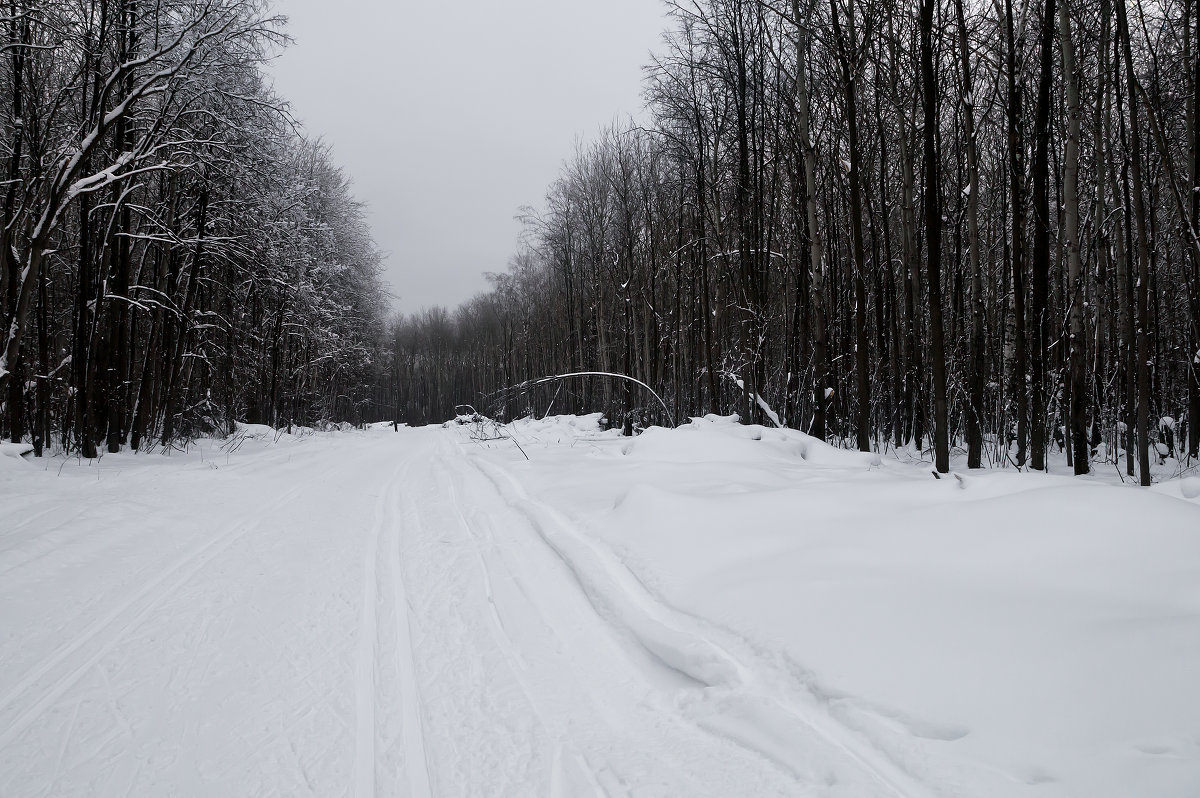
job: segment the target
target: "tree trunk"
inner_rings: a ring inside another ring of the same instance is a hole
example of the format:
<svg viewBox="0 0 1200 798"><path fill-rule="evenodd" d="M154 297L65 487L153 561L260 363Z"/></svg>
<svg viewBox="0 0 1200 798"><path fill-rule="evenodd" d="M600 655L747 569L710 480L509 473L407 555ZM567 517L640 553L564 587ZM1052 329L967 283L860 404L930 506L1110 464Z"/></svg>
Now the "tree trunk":
<svg viewBox="0 0 1200 798"><path fill-rule="evenodd" d="M856 374L857 410L856 431L857 445L860 451L870 451L870 393L869 348L866 323L867 311L865 272L865 248L862 224L860 150L857 126L857 73L850 50L858 47L854 10L854 0L847 0L846 31L849 40L843 37L837 0L829 0L841 75L848 135L850 220L854 269L855 368Z"/></svg>
<svg viewBox="0 0 1200 798"><path fill-rule="evenodd" d="M1116 0L1118 36L1124 61L1128 100L1131 150L1130 155L1130 172L1132 183L1132 210L1138 243L1138 260L1136 288L1136 338L1137 440L1140 484L1148 487L1151 483L1149 452L1149 404L1151 388L1149 338L1149 301L1150 261L1143 179L1141 166L1142 154L1140 121L1137 111L1137 79L1132 57L1130 37L1124 0Z"/></svg>
<svg viewBox="0 0 1200 798"><path fill-rule="evenodd" d="M967 415L968 468L981 468L982 461L985 365L984 361L985 331L984 278L980 255L978 208L980 189L970 54L963 0L954 0L958 26L958 39L963 85L963 111L968 180L967 214L969 262L971 281L972 326L970 340L970 365L971 371L969 384L970 404Z"/></svg>
<svg viewBox="0 0 1200 798"><path fill-rule="evenodd" d="M1015 35L1012 0L1005 0L1007 99L1006 104L1011 213L1011 253L1013 308L1013 340L1014 354L1011 388L1016 409L1016 465L1019 469L1025 465L1027 454L1029 412L1028 399L1025 267L1024 143L1022 131L1023 101L1022 82L1017 73L1018 66L1017 55L1018 42Z"/></svg>
<svg viewBox="0 0 1200 798"><path fill-rule="evenodd" d="M806 203L806 216L810 258L810 284L812 288L812 331L814 350L814 416L811 434L822 439L826 438L827 381L826 376L827 346L824 289L824 241L817 221L816 166L815 149L811 137L810 106L807 69L807 27L800 14L799 0L793 0L792 5L797 31L797 67L796 86L798 111L797 124L803 156Z"/></svg>
<svg viewBox="0 0 1200 798"><path fill-rule="evenodd" d="M1068 287L1070 295L1069 324L1069 369L1070 401L1068 426L1075 475L1087 474L1089 470L1089 452L1087 430L1086 332L1084 326L1084 284L1079 236L1079 212L1078 189L1080 124L1081 113L1079 84L1075 71L1074 49L1070 22L1069 0L1061 0L1058 15L1059 34L1068 119L1068 127L1065 155L1062 205L1063 232L1068 264Z"/></svg>
<svg viewBox="0 0 1200 798"><path fill-rule="evenodd" d="M922 0L920 11L921 63L924 109L924 153L925 195L924 202L928 260L927 264L932 368L935 403L934 435L935 439L935 469L941 473L949 473L949 442L946 365L941 280L942 217L940 187L940 168L938 146L938 86L933 48L934 0Z"/></svg>
<svg viewBox="0 0 1200 798"><path fill-rule="evenodd" d="M1049 339L1048 299L1051 252L1051 224L1049 204L1050 174L1048 161L1051 135L1051 82L1053 78L1053 44L1055 25L1055 0L1044 0L1040 44L1040 70L1034 132L1035 144L1031 174L1034 211L1033 247L1031 261L1031 311L1032 333L1030 344L1031 387L1031 467L1035 470L1047 470L1046 433L1048 424L1046 408L1046 362Z"/></svg>

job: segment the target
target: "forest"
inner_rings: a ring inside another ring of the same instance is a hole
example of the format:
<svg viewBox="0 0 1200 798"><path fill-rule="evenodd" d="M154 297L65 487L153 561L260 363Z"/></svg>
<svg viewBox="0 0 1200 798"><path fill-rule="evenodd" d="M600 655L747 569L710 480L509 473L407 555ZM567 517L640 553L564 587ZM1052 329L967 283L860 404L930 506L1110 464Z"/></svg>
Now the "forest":
<svg viewBox="0 0 1200 798"><path fill-rule="evenodd" d="M908 451L945 473L955 452L969 465L1045 469L1057 454L1079 475L1107 462L1148 485L1152 459L1200 456L1200 14L1192 1L1130 4L1121 0L925 0L911 10L873 0L675 0L667 4L669 27L645 68L645 112L580 142L539 205L520 209L524 233L506 272L490 274L492 288L452 311L437 307L392 319L364 209L325 144L306 137L267 77L266 64L288 42L283 19L258 0L10 0L0 14L0 283L5 332L0 357L0 426L7 439L83 456L164 446L246 421L280 425L388 419L438 423L465 406L499 417L597 409L629 429L715 412L798 429L847 449ZM582 372L615 373L637 381L592 377L527 384L538 378Z"/></svg>
<svg viewBox="0 0 1200 798"><path fill-rule="evenodd" d="M0 0L0 798L180 796L823 798L1200 798L1200 0Z"/></svg>
<svg viewBox="0 0 1200 798"><path fill-rule="evenodd" d="M258 0L7 0L0 9L0 279L4 336L0 350L0 424L7 439L30 442L39 457L48 448L93 458L104 451L149 450L200 435L229 432L235 420L281 425L363 417L383 334L388 304L379 276L381 256L372 242L364 212L326 146L303 136L284 99L275 94L265 71L267 60L287 44L283 20Z"/></svg>
<svg viewBox="0 0 1200 798"><path fill-rule="evenodd" d="M638 426L668 421L651 394L633 383L595 377L513 389L545 375L600 371L633 376L662 397L676 417L736 413L745 421L785 424L846 448L917 453L945 473L953 451L969 465L1045 469L1056 455L1079 475L1106 463L1149 485L1152 458L1196 458L1200 441L1200 126L1200 14L1192 0L1134 3L1123 0L925 0L912 7L869 0L673 0L662 46L645 69L645 118L611 126L578 146L539 206L523 209L524 235L507 272L491 275L492 289L454 310L431 309L392 321L373 394L378 413L414 423L448 418L462 402L500 417L564 410L603 410L613 424L632 417Z"/></svg>

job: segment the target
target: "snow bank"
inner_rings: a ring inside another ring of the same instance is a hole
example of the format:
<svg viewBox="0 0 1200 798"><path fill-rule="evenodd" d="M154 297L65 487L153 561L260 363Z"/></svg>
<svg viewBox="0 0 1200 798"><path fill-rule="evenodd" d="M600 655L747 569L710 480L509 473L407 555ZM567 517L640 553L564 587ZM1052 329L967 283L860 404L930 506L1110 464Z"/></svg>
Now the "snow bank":
<svg viewBox="0 0 1200 798"><path fill-rule="evenodd" d="M551 416L539 419L530 417L518 420L513 424L517 429L534 434L552 432L565 432L569 433L591 435L602 432L601 423L604 418L603 413L592 413L584 415L567 415Z"/></svg>
<svg viewBox="0 0 1200 798"><path fill-rule="evenodd" d="M288 434L285 431L277 430L265 424L251 424L240 422L235 422L235 436L239 436L249 440L266 440L275 441L282 435Z"/></svg>
<svg viewBox="0 0 1200 798"><path fill-rule="evenodd" d="M406 428L409 426L407 422L401 422L395 425L391 421L380 421L367 424L367 429L376 430L392 430L394 425L399 428Z"/></svg>
<svg viewBox="0 0 1200 798"><path fill-rule="evenodd" d="M33 452L34 448L31 444L23 443L0 442L0 457L19 458L23 457Z"/></svg>
<svg viewBox="0 0 1200 798"><path fill-rule="evenodd" d="M0 442L0 472L17 470L22 471L30 467L25 461L25 457L33 452L33 445L21 443Z"/></svg>
<svg viewBox="0 0 1200 798"><path fill-rule="evenodd" d="M473 431L483 424L489 437L501 436L515 440L522 446L552 445L579 441L610 440L620 438L621 433L618 429L602 430L603 414L593 413L584 415L564 415L539 418L530 416L505 424L486 418L481 422L459 422L467 429Z"/></svg>
<svg viewBox="0 0 1200 798"><path fill-rule="evenodd" d="M1187 500L1192 500L1200 503L1200 477L1190 476L1159 483L1151 487L1150 491Z"/></svg>
<svg viewBox="0 0 1200 798"><path fill-rule="evenodd" d="M1191 499L1200 499L1200 478L1194 477L1189 477L1179 480L1177 484L1180 490L1180 494L1182 498Z"/></svg>
<svg viewBox="0 0 1200 798"><path fill-rule="evenodd" d="M800 432L788 429L767 428L760 425L740 425L738 415L716 416L711 414L702 418L692 418L689 423L674 430L653 426L631 441L623 450L623 454L653 461L686 462L708 461L721 462L760 463L776 459L785 462L803 461L811 465L835 465L866 468L881 465L878 454L836 449L823 441Z"/></svg>
<svg viewBox="0 0 1200 798"><path fill-rule="evenodd" d="M546 445L526 462L508 448L480 452L487 472L507 468L528 494L494 478L606 610L670 666L724 692L703 702L702 723L776 759L797 758L796 717L821 726L824 735L877 751L909 778L945 794L981 796L1196 796L1200 791L1200 479L1192 477L1143 490L1057 476L998 472L935 480L925 464L906 465L832 447L798 432L736 424L736 418L705 417L673 430L652 428L636 439L588 436L591 447L576 446L573 422L548 419L526 425Z"/></svg>
<svg viewBox="0 0 1200 798"><path fill-rule="evenodd" d="M317 427L298 425L293 425L276 429L268 425L235 422L232 438L242 441L250 440L273 444L294 441L321 433L346 432L353 432L357 429L349 422L333 422L323 423Z"/></svg>

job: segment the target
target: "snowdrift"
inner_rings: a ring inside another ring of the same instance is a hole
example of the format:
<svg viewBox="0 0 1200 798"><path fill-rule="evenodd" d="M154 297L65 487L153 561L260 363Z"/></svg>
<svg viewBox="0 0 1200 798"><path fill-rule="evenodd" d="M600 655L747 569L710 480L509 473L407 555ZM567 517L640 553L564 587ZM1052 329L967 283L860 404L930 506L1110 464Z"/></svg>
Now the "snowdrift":
<svg viewBox="0 0 1200 798"><path fill-rule="evenodd" d="M809 706L834 727L872 744L903 777L932 787L930 794L986 796L1195 796L1200 788L1200 478L1188 477L1145 490L1064 476L973 472L938 480L926 468L836 449L796 431L738 425L736 417L708 416L672 430L653 428L633 439L600 432L584 419L564 416L509 425L531 459L500 445L476 452L482 469L525 511L593 595L598 605L671 666L724 695L722 709L708 699L707 723L797 770L809 767L784 714L769 706Z"/></svg>

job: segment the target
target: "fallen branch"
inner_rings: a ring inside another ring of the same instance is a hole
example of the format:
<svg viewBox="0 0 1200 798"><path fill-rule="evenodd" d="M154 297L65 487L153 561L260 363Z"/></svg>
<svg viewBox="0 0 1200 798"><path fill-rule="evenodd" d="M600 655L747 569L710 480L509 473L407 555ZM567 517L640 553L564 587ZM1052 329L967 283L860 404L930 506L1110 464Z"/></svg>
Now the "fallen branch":
<svg viewBox="0 0 1200 798"><path fill-rule="evenodd" d="M548 376L530 380L501 390L495 393L500 394L512 391L518 391L541 385L571 378L592 377L606 377L625 380L639 385L651 394L659 403L672 427L676 426L673 416L662 398L647 384L637 379L623 374L597 371L587 371Z"/></svg>

